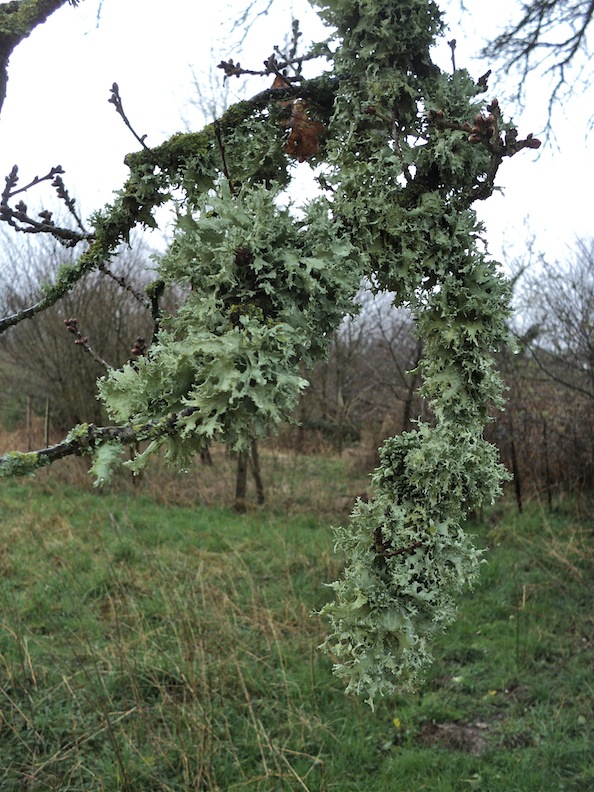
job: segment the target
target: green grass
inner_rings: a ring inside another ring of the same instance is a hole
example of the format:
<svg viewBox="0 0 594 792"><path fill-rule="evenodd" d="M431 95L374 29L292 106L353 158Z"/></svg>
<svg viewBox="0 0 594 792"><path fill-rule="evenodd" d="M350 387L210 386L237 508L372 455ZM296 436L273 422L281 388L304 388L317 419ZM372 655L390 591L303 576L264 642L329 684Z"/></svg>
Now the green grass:
<svg viewBox="0 0 594 792"><path fill-rule="evenodd" d="M309 614L330 596L323 584L340 574L340 558L334 555L328 515L306 511L296 484L287 496L299 510L269 508L238 516L230 508L197 506L172 507L140 492L96 493L41 480L2 484L0 503L0 790L59 791L282 790L389 792L480 790L487 792L537 792L594 789L593 730L594 639L592 607L594 522L590 511L572 504L549 515L533 504L522 517L504 503L485 515L484 524L474 526L479 544L488 548L480 586L462 600L458 621L440 638L425 686L416 694L379 702L376 711L344 695L327 658L315 651L324 634L324 623ZM342 463L311 459L299 471L341 488Z"/></svg>

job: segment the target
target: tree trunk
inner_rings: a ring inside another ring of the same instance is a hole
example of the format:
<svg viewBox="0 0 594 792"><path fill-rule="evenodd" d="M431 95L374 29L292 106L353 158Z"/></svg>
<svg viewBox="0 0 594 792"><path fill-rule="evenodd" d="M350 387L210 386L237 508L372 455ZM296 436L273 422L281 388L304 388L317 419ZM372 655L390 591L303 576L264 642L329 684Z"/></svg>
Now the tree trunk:
<svg viewBox="0 0 594 792"><path fill-rule="evenodd" d="M517 458L513 424L511 417L509 422L510 438L510 446L512 470L516 500L519 512L522 513L523 509L521 481Z"/></svg>
<svg viewBox="0 0 594 792"><path fill-rule="evenodd" d="M27 444L27 451L32 451L32 398L29 394L27 397L26 416L26 422Z"/></svg>
<svg viewBox="0 0 594 792"><path fill-rule="evenodd" d="M50 400L48 396L46 399L44 421L44 445L45 447L49 446L50 420Z"/></svg>
<svg viewBox="0 0 594 792"><path fill-rule="evenodd" d="M200 451L200 457L201 463L208 466L212 466L213 464L212 455L211 457L210 449L207 447Z"/></svg>
<svg viewBox="0 0 594 792"><path fill-rule="evenodd" d="M256 490L256 501L258 505L263 505L265 501L265 495L263 483L261 475L260 463L257 443L254 439L251 448L250 465L254 479Z"/></svg>
<svg viewBox="0 0 594 792"><path fill-rule="evenodd" d="M248 462L248 451L239 451L237 459L236 490L234 507L237 512L242 513L246 511L247 470Z"/></svg>
<svg viewBox="0 0 594 792"><path fill-rule="evenodd" d="M547 423L546 419L543 419L543 445L545 469L545 480L548 508L549 512L552 512L552 483L550 471L548 448Z"/></svg>

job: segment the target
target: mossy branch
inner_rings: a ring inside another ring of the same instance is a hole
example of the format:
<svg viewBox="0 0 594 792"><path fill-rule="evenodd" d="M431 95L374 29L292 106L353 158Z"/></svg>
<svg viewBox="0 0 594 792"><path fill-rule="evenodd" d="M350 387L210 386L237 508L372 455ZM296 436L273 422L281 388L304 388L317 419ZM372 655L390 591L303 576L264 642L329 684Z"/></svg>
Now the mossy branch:
<svg viewBox="0 0 594 792"><path fill-rule="evenodd" d="M95 232L79 238L91 242L89 249L83 253L75 264L62 267L55 282L44 287L44 296L36 303L0 320L0 335L11 327L42 312L56 303L70 291L80 279L95 269L102 269L122 242L128 242L131 231L138 223L154 227L153 210L168 200L168 186L172 183L183 182L190 162L194 179L222 170L216 130L227 132L272 102L296 96L315 99L317 105L330 112L338 80L326 76L313 79L297 87L289 86L262 91L250 99L239 102L229 108L216 124L212 123L197 132L176 134L159 146L132 153L124 159L132 172L114 204L94 216ZM158 168L160 176L153 175Z"/></svg>
<svg viewBox="0 0 594 792"><path fill-rule="evenodd" d="M77 6L76 0L14 0L0 5L0 111L5 99L8 79L7 68L10 56L17 45L28 36L40 24L44 23L53 12L67 3Z"/></svg>
<svg viewBox="0 0 594 792"><path fill-rule="evenodd" d="M335 77L323 76L309 80L298 85L288 85L278 88L270 88L258 93L249 99L238 102L231 106L217 121L209 124L199 131L174 135L161 145L128 154L124 162L133 170L141 166L150 166L161 169L171 177L182 172L187 167L188 163L217 150L217 129L222 133L232 131L240 124L257 112L276 102L297 97L314 100L317 107L326 109L327 113L331 113L336 90L339 82Z"/></svg>

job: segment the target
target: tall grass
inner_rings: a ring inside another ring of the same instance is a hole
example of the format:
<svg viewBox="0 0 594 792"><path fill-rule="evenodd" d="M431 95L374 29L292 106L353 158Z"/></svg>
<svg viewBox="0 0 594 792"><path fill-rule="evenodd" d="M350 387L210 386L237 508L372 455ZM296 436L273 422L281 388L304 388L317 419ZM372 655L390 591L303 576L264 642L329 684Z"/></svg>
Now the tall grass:
<svg viewBox="0 0 594 792"><path fill-rule="evenodd" d="M268 508L237 516L229 507L170 506L167 498L137 493L131 485L116 493L88 492L46 479L4 484L0 492L0 790L60 791L281 790L392 792L477 789L497 792L594 789L594 768L591 757L594 641L592 611L592 516L584 507L577 514L574 503L550 516L534 504L521 517L503 504L475 528L488 551L479 589L464 599L457 623L438 641L434 666L419 693L381 702L375 711L344 695L327 659L316 651L326 626L313 614L330 595L323 583L338 577L342 559L333 553L330 520L340 519L335 507L306 509L311 476L320 491L349 494L354 484L341 461L312 459L285 463L300 469L286 485L276 460L276 494Z"/></svg>

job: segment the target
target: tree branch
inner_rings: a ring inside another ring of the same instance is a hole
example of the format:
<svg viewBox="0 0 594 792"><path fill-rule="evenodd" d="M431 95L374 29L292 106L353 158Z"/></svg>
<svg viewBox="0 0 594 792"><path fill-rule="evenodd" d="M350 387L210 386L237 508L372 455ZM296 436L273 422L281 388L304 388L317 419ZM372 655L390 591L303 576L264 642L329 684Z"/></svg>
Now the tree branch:
<svg viewBox="0 0 594 792"><path fill-rule="evenodd" d="M108 102L113 104L117 112L123 120L128 129L130 130L136 139L144 149L149 149L145 142L146 134L139 136L132 126L127 116L124 111L121 97L119 92L119 88L118 84L114 82L110 90L111 96L108 100Z"/></svg>
<svg viewBox="0 0 594 792"><path fill-rule="evenodd" d="M0 6L0 111L5 100L8 79L7 68L10 56L17 45L23 40L29 36L36 26L45 22L52 13L68 2L75 7L80 0L12 0Z"/></svg>
<svg viewBox="0 0 594 792"><path fill-rule="evenodd" d="M202 152L206 163L212 150L217 148L217 130L233 129L257 110L286 97L314 97L318 103L331 105L338 82L335 78L319 77L308 81L299 87L288 85L282 88L266 89L248 100L239 102L228 109L217 122L208 125L198 132L175 135L161 145L129 154L125 160L132 173L112 206L95 216L95 233L83 236L74 231L68 232L67 238L85 239L92 243L74 266L64 266L59 272L55 284L45 287L45 296L35 304L12 315L0 319L0 335L8 329L48 308L69 292L82 277L91 271L105 267L119 244L126 242L132 229L138 224L153 225L152 211L167 199L167 194L160 190L179 172L188 158L198 160L198 152ZM157 167L163 172L159 177L153 174ZM142 182L139 186L138 174L142 174ZM5 213L16 211L6 207Z"/></svg>
<svg viewBox="0 0 594 792"><path fill-rule="evenodd" d="M503 59L504 69L518 68L520 78L516 95L520 101L523 96L525 80L531 72L549 64L544 73L557 74L557 81L553 88L549 102L549 115L563 88L570 95L574 89L574 84L569 84L568 77L569 68L575 65L580 52L587 58L580 70L588 68L587 32L594 18L594 0L533 0L522 5L522 15L519 21L510 25L484 48L481 54L485 57Z"/></svg>
<svg viewBox="0 0 594 792"><path fill-rule="evenodd" d="M191 407L137 426L132 425L99 427L93 424L82 424L72 429L64 440L60 443L31 452L9 452L0 458L0 478L5 477L30 475L39 469L59 460L72 456L80 456L92 453L97 448L108 443L117 443L121 445L133 445L142 441L155 440L176 434L178 421L193 414L198 408Z"/></svg>
<svg viewBox="0 0 594 792"><path fill-rule="evenodd" d="M111 370L113 367L108 363L90 346L88 337L83 335L79 328L78 321L75 317L64 320L64 324L68 332L76 336L74 343L82 348L86 353L90 355L93 360L107 370Z"/></svg>
<svg viewBox="0 0 594 792"><path fill-rule="evenodd" d="M81 241L91 241L92 235L86 231L81 218L75 208L75 199L71 198L65 186L62 176L65 172L60 165L51 168L47 174L41 177L35 176L26 186L17 188L19 179L18 166L14 165L9 174L5 178L5 186L0 197L0 221L6 222L17 231L23 233L49 233L66 247L73 247ZM69 212L73 216L80 231L75 231L71 229L57 226L52 219L52 212L45 210L40 211L37 216L41 217L41 221L34 219L27 214L28 210L27 204L21 199L14 209L8 205L9 200L50 179L52 180L51 185L56 191L58 198L63 201Z"/></svg>
<svg viewBox="0 0 594 792"><path fill-rule="evenodd" d="M463 193L463 206L470 206L475 200L484 200L491 196L495 188L495 179L499 168L504 158L513 156L524 148L537 149L542 145L540 140L536 138L530 132L524 140L518 140L518 129L512 128L502 131L502 123L501 110L497 99L493 99L486 107L487 115L479 114L475 116L472 127L469 122L461 123L448 119L442 110L436 111L430 110L428 114L429 122L439 129L449 129L462 131L468 135L468 143L473 144L481 144L486 147L490 155L490 160L483 178Z"/></svg>

